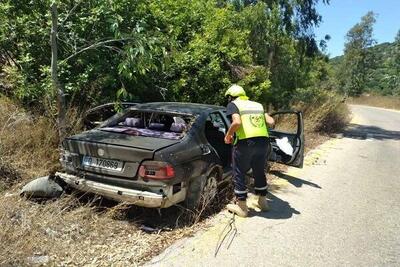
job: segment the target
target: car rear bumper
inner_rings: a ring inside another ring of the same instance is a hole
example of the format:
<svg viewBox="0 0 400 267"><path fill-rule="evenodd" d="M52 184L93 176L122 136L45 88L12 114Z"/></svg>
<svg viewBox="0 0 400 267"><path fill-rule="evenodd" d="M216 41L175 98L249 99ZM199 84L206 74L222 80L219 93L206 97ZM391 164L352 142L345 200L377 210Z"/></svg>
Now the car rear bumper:
<svg viewBox="0 0 400 267"><path fill-rule="evenodd" d="M70 186L80 191L94 193L117 201L126 202L134 205L151 208L167 208L184 200L186 196L186 190L182 190L176 194L172 194L172 186L166 190L167 194L156 193L152 192L133 189L110 185L85 179L75 175L57 172L56 174Z"/></svg>

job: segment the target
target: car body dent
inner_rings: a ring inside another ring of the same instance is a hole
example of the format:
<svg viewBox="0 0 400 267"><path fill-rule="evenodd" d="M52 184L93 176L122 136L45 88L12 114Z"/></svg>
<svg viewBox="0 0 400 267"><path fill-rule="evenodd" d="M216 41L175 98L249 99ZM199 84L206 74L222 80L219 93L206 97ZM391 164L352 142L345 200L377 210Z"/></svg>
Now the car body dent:
<svg viewBox="0 0 400 267"><path fill-rule="evenodd" d="M159 193L148 191L117 186L115 185L111 185L86 179L78 176L59 172L55 174L62 179L70 186L81 191L93 193L118 201L124 202L130 204L151 208L166 208L183 201L186 195L186 188L184 188L174 195L172 186L160 186L160 191Z"/></svg>

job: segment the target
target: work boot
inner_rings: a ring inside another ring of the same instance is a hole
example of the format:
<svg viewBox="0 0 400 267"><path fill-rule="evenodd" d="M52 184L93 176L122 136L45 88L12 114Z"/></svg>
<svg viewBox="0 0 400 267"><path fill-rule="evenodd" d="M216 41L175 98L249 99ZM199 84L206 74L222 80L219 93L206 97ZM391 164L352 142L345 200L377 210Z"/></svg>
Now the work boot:
<svg viewBox="0 0 400 267"><path fill-rule="evenodd" d="M265 196L261 196L257 195L256 197L253 197L249 199L248 204L249 207L257 211L263 211L261 212L269 211L270 209L267 199Z"/></svg>
<svg viewBox="0 0 400 267"><path fill-rule="evenodd" d="M248 208L245 200L239 200L235 203L237 204L228 204L227 207L228 211L229 211L235 214L240 217L247 217L248 213Z"/></svg>

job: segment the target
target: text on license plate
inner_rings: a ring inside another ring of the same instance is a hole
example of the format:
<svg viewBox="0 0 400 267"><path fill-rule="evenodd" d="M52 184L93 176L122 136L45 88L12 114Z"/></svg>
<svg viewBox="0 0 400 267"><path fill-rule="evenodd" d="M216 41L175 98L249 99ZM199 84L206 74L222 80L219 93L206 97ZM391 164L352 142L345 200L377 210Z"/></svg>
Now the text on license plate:
<svg viewBox="0 0 400 267"><path fill-rule="evenodd" d="M122 171L123 162L114 160L104 159L88 156L84 156L83 159L83 163L81 163L85 166L87 166L105 169L116 171Z"/></svg>

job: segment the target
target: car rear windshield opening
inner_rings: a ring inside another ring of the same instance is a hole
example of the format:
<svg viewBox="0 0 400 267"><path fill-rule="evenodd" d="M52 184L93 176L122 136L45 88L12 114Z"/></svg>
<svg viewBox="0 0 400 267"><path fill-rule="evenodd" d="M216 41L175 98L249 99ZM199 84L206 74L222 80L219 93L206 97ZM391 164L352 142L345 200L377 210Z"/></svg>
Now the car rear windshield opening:
<svg viewBox="0 0 400 267"><path fill-rule="evenodd" d="M187 115L181 115L165 113L136 111L131 111L124 114L110 125L100 128L100 130L105 131L131 135L136 136L154 137L159 138L177 140L183 138L190 128L194 117Z"/></svg>

